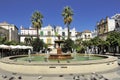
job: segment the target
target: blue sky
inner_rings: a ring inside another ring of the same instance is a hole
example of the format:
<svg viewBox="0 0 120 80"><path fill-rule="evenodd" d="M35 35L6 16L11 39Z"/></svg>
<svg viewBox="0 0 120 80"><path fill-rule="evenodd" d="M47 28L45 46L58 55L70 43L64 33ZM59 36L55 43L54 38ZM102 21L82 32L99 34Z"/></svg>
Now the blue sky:
<svg viewBox="0 0 120 80"><path fill-rule="evenodd" d="M83 31L87 29L88 30L94 30L95 28L96 22L101 21L99 20L106 17L106 16L110 17L116 14L116 13L120 13L120 0L0 0L0 22L6 21L7 22L11 24L15 24L18 28L22 25L27 28L31 25L31 15L32 15L34 11L38 10L39 11L43 14L44 17L43 22L43 27L49 25L47 24L54 25L58 25L64 27L62 28L66 27L64 25L63 18L61 14L64 7L66 6L70 6L73 10L74 13L73 18L73 22L71 24L71 28L75 27L77 31Z"/></svg>

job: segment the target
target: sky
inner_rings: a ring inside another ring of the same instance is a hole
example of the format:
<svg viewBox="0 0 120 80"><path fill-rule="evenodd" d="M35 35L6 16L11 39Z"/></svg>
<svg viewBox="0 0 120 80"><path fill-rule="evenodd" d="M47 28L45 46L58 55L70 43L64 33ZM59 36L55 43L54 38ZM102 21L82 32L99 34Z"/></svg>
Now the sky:
<svg viewBox="0 0 120 80"><path fill-rule="evenodd" d="M9 24L13 24L17 26L19 30L21 25L25 27L26 28L30 27L32 25L31 22L31 17L33 13L37 10L44 16L43 21L43 27L47 26L48 25L62 26L63 28L67 27L64 25L62 14L61 16L64 7L67 6L71 7L71 10L72 8L74 14L73 16L73 20L70 26L72 28L74 28L75 27L77 31L91 30L92 32L95 29L96 23L100 21L102 19L106 18L106 16L110 17L116 14L120 13L120 0L0 0L0 22L4 22L5 21L9 23Z"/></svg>

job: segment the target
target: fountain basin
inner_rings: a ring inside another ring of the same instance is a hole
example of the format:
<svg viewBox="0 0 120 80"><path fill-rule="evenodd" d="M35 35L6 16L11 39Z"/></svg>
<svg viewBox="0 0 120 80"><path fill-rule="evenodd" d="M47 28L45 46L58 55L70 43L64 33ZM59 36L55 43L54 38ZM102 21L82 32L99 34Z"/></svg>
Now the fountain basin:
<svg viewBox="0 0 120 80"><path fill-rule="evenodd" d="M0 66L1 64L0 68L7 71L19 73L28 74L44 74L42 75L49 74L78 74L83 73L81 74L85 73L100 72L108 71L113 69L118 68L117 58L112 56L102 56L104 57L108 57L103 59L98 60L82 61L75 61L68 63L66 62L68 61L64 62L59 62L61 63L53 62L30 62L32 63L26 62L21 62L17 61L15 62L14 60L10 59L12 57L7 57L0 60Z"/></svg>

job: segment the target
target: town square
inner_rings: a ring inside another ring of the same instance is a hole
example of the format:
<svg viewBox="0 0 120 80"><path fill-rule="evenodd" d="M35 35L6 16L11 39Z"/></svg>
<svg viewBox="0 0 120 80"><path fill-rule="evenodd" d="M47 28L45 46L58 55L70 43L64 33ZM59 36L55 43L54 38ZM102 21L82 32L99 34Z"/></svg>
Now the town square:
<svg viewBox="0 0 120 80"><path fill-rule="evenodd" d="M102 0L98 1L94 0L80 0L76 1L68 0L52 0L36 1L30 0L32 1L26 0L22 1L10 0L11 1L5 0L3 1L1 0L0 5L0 11L1 9L0 18L0 80L120 80L120 7L119 5L120 1L116 1Z"/></svg>

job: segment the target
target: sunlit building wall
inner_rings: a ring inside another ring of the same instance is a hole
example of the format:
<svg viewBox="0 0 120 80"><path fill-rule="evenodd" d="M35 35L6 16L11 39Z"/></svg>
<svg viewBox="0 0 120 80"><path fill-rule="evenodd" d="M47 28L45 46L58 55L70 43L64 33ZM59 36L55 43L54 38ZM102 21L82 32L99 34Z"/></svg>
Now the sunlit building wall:
<svg viewBox="0 0 120 80"><path fill-rule="evenodd" d="M43 26L40 30L39 28L39 35L40 39L44 41L46 43L50 45L54 45L56 43L54 41L58 39L56 35L60 35L61 37L61 39L67 39L68 33L68 29L67 28L63 28L60 26L54 26L56 27L49 25L44 27ZM27 29L22 26L20 28L20 35L19 33L20 38L20 42L25 42L25 38L28 37L36 38L37 36L37 32L35 28L30 27ZM70 38L73 40L77 39L76 38L76 32L75 28L71 29L70 30Z"/></svg>
<svg viewBox="0 0 120 80"><path fill-rule="evenodd" d="M18 34L18 29L14 24L10 24L6 22L2 22L1 24L0 22L0 34L4 36L5 36L8 41L14 41L18 42L19 41Z"/></svg>
<svg viewBox="0 0 120 80"><path fill-rule="evenodd" d="M87 30L86 30L82 32L77 32L76 36L78 40L79 39L82 39L82 41L89 40L92 38L92 34L91 31Z"/></svg>
<svg viewBox="0 0 120 80"><path fill-rule="evenodd" d="M100 22L97 23L97 27L96 27L98 34L98 35L101 39L106 40L108 33L115 30L115 20L111 18L107 17L105 19L101 19Z"/></svg>

